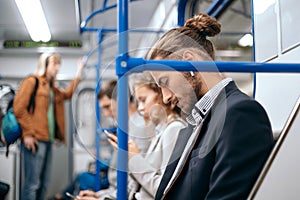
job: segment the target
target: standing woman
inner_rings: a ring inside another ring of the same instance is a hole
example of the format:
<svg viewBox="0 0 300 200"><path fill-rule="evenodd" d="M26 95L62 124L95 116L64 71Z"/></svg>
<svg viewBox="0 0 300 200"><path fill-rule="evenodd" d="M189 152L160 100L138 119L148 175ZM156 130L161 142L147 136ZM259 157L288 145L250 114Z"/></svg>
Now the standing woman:
<svg viewBox="0 0 300 200"><path fill-rule="evenodd" d="M14 100L13 107L16 117L22 129L21 154L22 152L25 175L24 185L22 197L23 200L44 200L45 198L47 184L49 183L52 158L52 142L55 140L65 143L65 135L64 100L70 99L80 80L84 65L84 63L79 61L76 76L71 82L67 89L58 88L55 84L55 79L61 65L61 58L59 54L55 53L45 53L40 56L37 69L34 75L38 78L38 86L35 98L35 105L33 113L29 113L27 109L30 101L30 97L33 92L36 82L35 78L32 76L25 78L22 82Z"/></svg>

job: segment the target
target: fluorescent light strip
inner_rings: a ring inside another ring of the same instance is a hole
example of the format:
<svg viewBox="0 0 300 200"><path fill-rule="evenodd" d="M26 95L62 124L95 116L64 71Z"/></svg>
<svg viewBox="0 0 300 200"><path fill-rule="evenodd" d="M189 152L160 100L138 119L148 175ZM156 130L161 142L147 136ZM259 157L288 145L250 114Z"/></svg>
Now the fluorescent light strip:
<svg viewBox="0 0 300 200"><path fill-rule="evenodd" d="M22 17L28 32L32 40L37 42L40 41L46 42L50 41L51 37L51 34L42 8L40 0L15 0L17 6Z"/></svg>

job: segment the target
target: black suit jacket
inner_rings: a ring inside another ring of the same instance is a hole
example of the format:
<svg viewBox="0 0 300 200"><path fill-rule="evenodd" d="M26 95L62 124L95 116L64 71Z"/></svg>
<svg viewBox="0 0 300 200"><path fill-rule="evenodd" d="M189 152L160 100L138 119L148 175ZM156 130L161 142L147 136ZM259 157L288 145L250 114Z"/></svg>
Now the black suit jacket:
<svg viewBox="0 0 300 200"><path fill-rule="evenodd" d="M257 102L241 92L232 81L226 86L225 90L218 97L209 113L205 116L202 127L195 143L189 147L191 150L184 165L172 182L170 187L166 188L174 172L180 156L184 149L189 136L193 131L191 127L182 130L180 135L186 134L186 137L179 137L169 164L164 174L156 195L155 199L182 199L186 200L191 199L246 199L250 192L273 146L273 138L271 126L266 113L262 106Z"/></svg>

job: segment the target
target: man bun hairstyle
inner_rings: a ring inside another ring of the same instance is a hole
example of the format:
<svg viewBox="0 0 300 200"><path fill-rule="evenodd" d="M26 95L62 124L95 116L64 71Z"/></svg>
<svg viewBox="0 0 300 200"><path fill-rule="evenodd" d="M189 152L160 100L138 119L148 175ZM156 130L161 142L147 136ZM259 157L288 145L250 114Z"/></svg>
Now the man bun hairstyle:
<svg viewBox="0 0 300 200"><path fill-rule="evenodd" d="M221 29L221 24L217 22L218 21L214 18L206 14L199 14L197 15L196 15L192 18L189 19L185 22L184 26L194 30L200 35L205 37L207 36L211 37L216 35L220 33Z"/></svg>
<svg viewBox="0 0 300 200"><path fill-rule="evenodd" d="M183 27L174 28L166 32L155 44L149 51L147 54L146 59L154 59L158 57L161 59L179 59L184 50L193 48L202 56L204 60L215 60L215 51L214 46L210 40L206 38L211 37L217 35L221 30L221 24L214 18L206 14L199 14L188 20L187 19Z"/></svg>

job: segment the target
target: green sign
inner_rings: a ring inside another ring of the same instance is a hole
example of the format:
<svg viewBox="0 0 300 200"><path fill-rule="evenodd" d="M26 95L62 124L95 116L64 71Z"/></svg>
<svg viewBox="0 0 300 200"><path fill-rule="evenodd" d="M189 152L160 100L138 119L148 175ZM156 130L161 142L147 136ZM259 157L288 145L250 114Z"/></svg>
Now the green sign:
<svg viewBox="0 0 300 200"><path fill-rule="evenodd" d="M3 47L6 48L28 48L47 47L64 47L77 48L81 48L82 46L82 42L80 41L56 41L42 42L26 41L8 40L3 43Z"/></svg>

